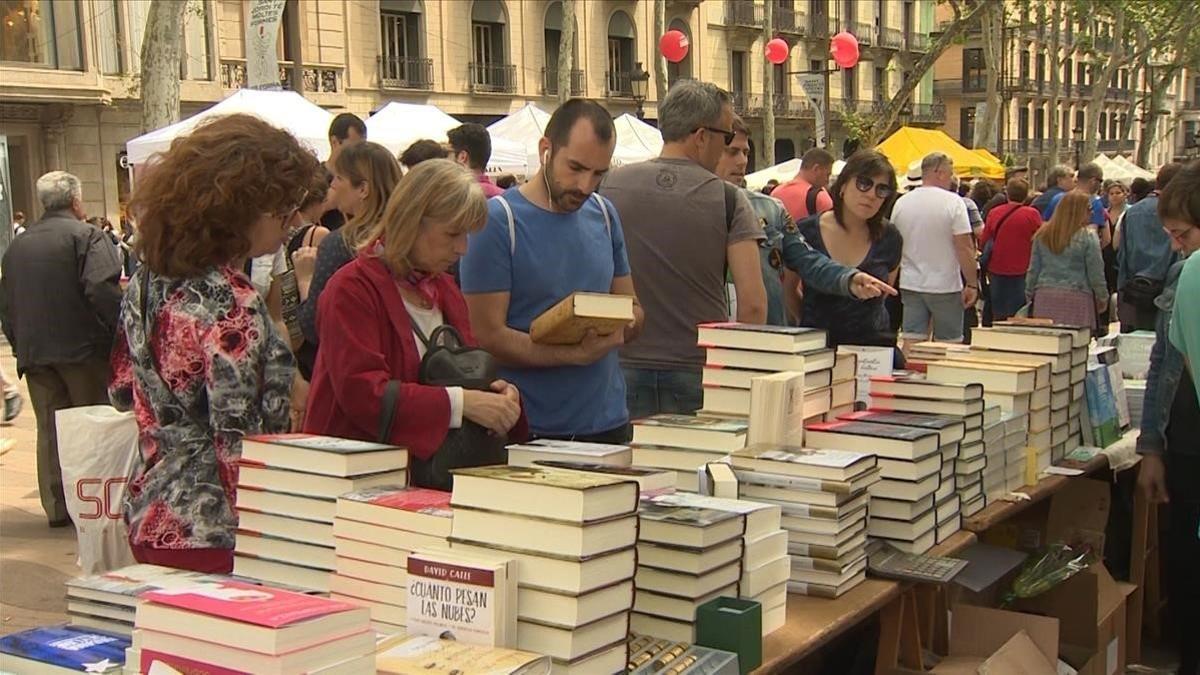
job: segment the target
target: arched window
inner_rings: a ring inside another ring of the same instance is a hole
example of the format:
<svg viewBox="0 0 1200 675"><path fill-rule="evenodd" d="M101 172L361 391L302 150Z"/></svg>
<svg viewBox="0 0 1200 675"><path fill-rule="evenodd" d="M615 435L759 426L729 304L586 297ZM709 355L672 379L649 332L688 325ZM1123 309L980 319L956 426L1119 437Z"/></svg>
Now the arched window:
<svg viewBox="0 0 1200 675"><path fill-rule="evenodd" d="M558 71L563 21L562 1L554 0L547 4L544 20L544 53L545 59L543 71L543 93L555 96L558 92ZM578 66L578 23L577 21L572 48L573 56L570 81L570 94L574 96L583 94L583 72Z"/></svg>
<svg viewBox="0 0 1200 675"><path fill-rule="evenodd" d="M515 91L515 67L508 64L507 35L508 14L503 0L475 0L472 7L471 17L473 57L469 67L472 90L507 92Z"/></svg>
<svg viewBox="0 0 1200 675"><path fill-rule="evenodd" d="M428 88L431 83L432 68L423 57L422 33L423 6L421 0L380 0L381 44L380 77L382 86L402 88Z"/></svg>
<svg viewBox="0 0 1200 675"><path fill-rule="evenodd" d="M677 63L667 62L668 87L681 79L690 79L693 77L692 70L692 54L691 49L695 47L689 47L687 55L684 59ZM677 30L683 32L688 38L690 44L692 36L689 25L682 18L676 18L669 23L668 30Z"/></svg>
<svg viewBox="0 0 1200 675"><path fill-rule="evenodd" d="M628 13L620 9L611 15L608 26L608 70L607 77L609 96L633 96L633 91L630 77L635 67L636 33L634 24Z"/></svg>

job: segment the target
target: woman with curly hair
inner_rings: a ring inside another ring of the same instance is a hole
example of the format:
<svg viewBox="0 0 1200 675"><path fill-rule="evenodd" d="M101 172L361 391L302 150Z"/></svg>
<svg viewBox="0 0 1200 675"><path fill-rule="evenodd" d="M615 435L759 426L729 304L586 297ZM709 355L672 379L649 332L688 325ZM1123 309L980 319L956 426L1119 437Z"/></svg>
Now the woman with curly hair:
<svg viewBox="0 0 1200 675"><path fill-rule="evenodd" d="M287 430L295 363L283 336L278 334L256 289L238 267L241 260L274 252L281 246L317 167L317 159L290 134L249 115L230 115L201 126L175 141L152 165L138 185L130 206L139 223L138 251L143 267L130 281L124 300L112 362L111 398L115 407L136 411L141 459L130 481L124 509L133 555L140 562L208 572L231 572L236 525L235 490L243 436Z"/></svg>

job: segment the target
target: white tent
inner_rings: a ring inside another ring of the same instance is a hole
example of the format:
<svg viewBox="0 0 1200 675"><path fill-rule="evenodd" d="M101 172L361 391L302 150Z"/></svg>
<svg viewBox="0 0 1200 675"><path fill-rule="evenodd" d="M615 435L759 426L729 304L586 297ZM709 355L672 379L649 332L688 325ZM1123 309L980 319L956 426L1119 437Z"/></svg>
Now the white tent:
<svg viewBox="0 0 1200 675"><path fill-rule="evenodd" d="M519 145L524 149L526 160L526 169L520 173L527 175L533 174L541 164L538 155L538 144L544 134L544 130L550 118L549 114L531 102L526 105L489 126L488 130L493 139L501 138Z"/></svg>
<svg viewBox="0 0 1200 675"><path fill-rule="evenodd" d="M801 163L801 158L794 158L745 176L746 187L753 190L759 190L773 179L781 183L789 181L796 177L799 171ZM830 178L837 177L845 164L844 160L835 160Z"/></svg>
<svg viewBox="0 0 1200 675"><path fill-rule="evenodd" d="M241 89L215 105L182 121L137 137L127 142L128 161L135 165L144 163L157 153L167 150L174 139L186 135L203 122L220 116L238 113L247 113L256 115L274 126L287 130L323 160L329 155L328 129L332 119L332 114L307 100L297 92Z"/></svg>
<svg viewBox="0 0 1200 675"><path fill-rule="evenodd" d="M391 102L366 119L368 140L378 143L397 154L401 153L417 140L429 139L442 143L447 142L447 132L461 125L460 121L432 105ZM492 136L492 154L487 168L488 172L512 172L523 173L526 165L525 151L518 143Z"/></svg>
<svg viewBox="0 0 1200 675"><path fill-rule="evenodd" d="M1121 155L1116 155L1111 162L1124 167L1130 172L1131 178L1141 177L1151 181L1157 177L1155 173L1141 167L1127 158Z"/></svg>
<svg viewBox="0 0 1200 675"><path fill-rule="evenodd" d="M617 166L644 161L659 156L663 146L662 136L658 129L638 119L632 115L626 113L614 119L617 139L612 162L613 166Z"/></svg>

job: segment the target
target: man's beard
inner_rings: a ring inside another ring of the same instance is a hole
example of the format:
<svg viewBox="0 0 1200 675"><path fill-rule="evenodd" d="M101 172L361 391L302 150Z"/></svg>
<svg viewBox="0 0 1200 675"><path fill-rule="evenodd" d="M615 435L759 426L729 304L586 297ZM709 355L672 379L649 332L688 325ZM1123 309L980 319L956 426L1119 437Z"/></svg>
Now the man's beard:
<svg viewBox="0 0 1200 675"><path fill-rule="evenodd" d="M563 190L559 188L553 176L551 165L547 163L544 168L544 177L549 200L552 206L560 212L573 212L582 207L588 196L579 190Z"/></svg>

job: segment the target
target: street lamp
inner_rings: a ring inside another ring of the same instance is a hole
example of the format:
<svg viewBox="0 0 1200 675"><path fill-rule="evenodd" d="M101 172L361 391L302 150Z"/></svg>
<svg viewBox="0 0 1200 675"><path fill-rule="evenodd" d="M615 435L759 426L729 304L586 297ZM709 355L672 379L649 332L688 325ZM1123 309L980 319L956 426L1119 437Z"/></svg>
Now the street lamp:
<svg viewBox="0 0 1200 675"><path fill-rule="evenodd" d="M650 74L643 69L642 62L636 62L634 70L630 74L630 86L632 95L636 103L636 116L639 120L644 119L645 115L643 104L646 99L647 94L648 82L650 78Z"/></svg>
<svg viewBox="0 0 1200 675"><path fill-rule="evenodd" d="M1079 127L1075 127L1072 131L1074 146L1074 162L1076 171L1078 171L1080 167L1080 148L1084 130Z"/></svg>

